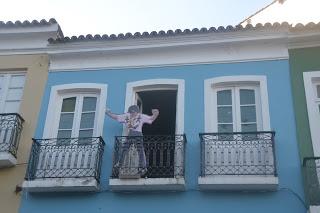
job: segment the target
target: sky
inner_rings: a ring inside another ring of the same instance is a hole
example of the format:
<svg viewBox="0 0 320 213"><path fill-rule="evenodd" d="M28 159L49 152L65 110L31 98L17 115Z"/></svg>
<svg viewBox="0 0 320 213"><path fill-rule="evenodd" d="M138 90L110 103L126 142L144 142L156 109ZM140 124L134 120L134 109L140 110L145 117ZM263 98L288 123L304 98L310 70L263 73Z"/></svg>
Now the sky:
<svg viewBox="0 0 320 213"><path fill-rule="evenodd" d="M37 20L55 18L61 27L65 36L93 34L115 34L131 32L158 31L163 30L188 29L206 27L215 27L239 24L244 19L258 10L272 2L274 0L0 0L0 21L12 21Z"/></svg>

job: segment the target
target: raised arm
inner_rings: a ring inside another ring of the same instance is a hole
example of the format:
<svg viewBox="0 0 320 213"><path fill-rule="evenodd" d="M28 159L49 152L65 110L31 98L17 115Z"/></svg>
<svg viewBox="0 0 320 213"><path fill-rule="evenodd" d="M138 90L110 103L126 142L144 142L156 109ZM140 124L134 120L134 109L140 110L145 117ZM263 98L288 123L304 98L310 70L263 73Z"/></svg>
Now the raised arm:
<svg viewBox="0 0 320 213"><path fill-rule="evenodd" d="M152 122L157 118L159 114L159 110L157 109L152 109L152 114L151 118Z"/></svg>
<svg viewBox="0 0 320 213"><path fill-rule="evenodd" d="M112 111L108 108L107 107L105 113L110 117L115 120L118 120L118 115L115 114L111 112Z"/></svg>

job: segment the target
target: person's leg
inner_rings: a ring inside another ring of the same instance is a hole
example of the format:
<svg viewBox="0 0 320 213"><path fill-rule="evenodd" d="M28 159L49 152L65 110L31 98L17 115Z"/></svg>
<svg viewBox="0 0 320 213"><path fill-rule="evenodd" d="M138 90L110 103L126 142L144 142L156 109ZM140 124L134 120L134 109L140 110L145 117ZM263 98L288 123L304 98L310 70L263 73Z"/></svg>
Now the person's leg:
<svg viewBox="0 0 320 213"><path fill-rule="evenodd" d="M143 170L146 169L146 158L143 145L143 136L141 132L134 131L133 130L131 134L135 136L134 138L134 142L136 145L136 147L138 152L139 158L139 170Z"/></svg>

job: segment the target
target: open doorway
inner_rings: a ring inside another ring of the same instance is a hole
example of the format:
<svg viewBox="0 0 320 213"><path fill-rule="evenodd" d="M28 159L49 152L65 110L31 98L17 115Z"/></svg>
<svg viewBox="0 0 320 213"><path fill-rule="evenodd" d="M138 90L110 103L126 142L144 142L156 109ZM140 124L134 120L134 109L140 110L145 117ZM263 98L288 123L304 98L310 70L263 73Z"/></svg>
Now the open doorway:
<svg viewBox="0 0 320 213"><path fill-rule="evenodd" d="M176 131L176 112L177 94L177 90L155 90L151 91L142 91L136 93L137 100L137 104L140 108L142 113L149 115L151 115L151 109L159 109L160 114L158 118L154 122L152 125L147 125L147 124L143 126L143 135L174 135Z"/></svg>
<svg viewBox="0 0 320 213"><path fill-rule="evenodd" d="M150 115L152 109L159 109L159 117L154 121L152 125L143 125L144 145L144 150L146 154L146 159L148 167L146 177L155 178L174 177L175 145L174 136L176 132L176 116L177 94L177 90L151 90L145 91L136 92L136 104L139 106L142 113Z"/></svg>

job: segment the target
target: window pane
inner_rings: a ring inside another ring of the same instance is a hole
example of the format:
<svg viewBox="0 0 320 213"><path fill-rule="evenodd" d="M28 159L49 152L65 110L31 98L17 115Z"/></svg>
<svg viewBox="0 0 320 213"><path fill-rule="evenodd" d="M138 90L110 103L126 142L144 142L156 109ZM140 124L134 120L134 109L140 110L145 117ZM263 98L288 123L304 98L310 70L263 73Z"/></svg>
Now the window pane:
<svg viewBox="0 0 320 213"><path fill-rule="evenodd" d="M25 79L25 75L17 75L15 76L13 75L10 80L10 84L9 87L23 87L24 85Z"/></svg>
<svg viewBox="0 0 320 213"><path fill-rule="evenodd" d="M96 104L97 98L95 97L84 97L83 104L82 112L89 111L95 111L96 109Z"/></svg>
<svg viewBox="0 0 320 213"><path fill-rule="evenodd" d="M71 130L59 130L58 133L57 138L71 138Z"/></svg>
<svg viewBox="0 0 320 213"><path fill-rule="evenodd" d="M92 137L93 133L93 130L80 130L79 132L79 136L80 138L85 137Z"/></svg>
<svg viewBox="0 0 320 213"><path fill-rule="evenodd" d="M74 114L72 113L69 113L65 114L61 114L59 125L59 129L72 129L73 123Z"/></svg>
<svg viewBox="0 0 320 213"><path fill-rule="evenodd" d="M6 101L5 104L4 109L4 113L18 113L19 111L20 101Z"/></svg>
<svg viewBox="0 0 320 213"><path fill-rule="evenodd" d="M218 124L218 132L223 132L221 133L226 132L233 132L233 124Z"/></svg>
<svg viewBox="0 0 320 213"><path fill-rule="evenodd" d="M317 97L320 98L320 85L317 85Z"/></svg>
<svg viewBox="0 0 320 213"><path fill-rule="evenodd" d="M94 127L94 123L95 113L83 113L81 118L80 127L81 129L86 128L92 128Z"/></svg>
<svg viewBox="0 0 320 213"><path fill-rule="evenodd" d="M64 112L74 112L75 109L76 97L73 97L64 99L63 98L62 109L61 111Z"/></svg>
<svg viewBox="0 0 320 213"><path fill-rule="evenodd" d="M241 127L242 132L256 132L257 130L257 124L242 124Z"/></svg>
<svg viewBox="0 0 320 213"><path fill-rule="evenodd" d="M21 88L17 89L9 89L7 95L6 100L21 100L23 92L23 89L19 89Z"/></svg>
<svg viewBox="0 0 320 213"><path fill-rule="evenodd" d="M240 89L240 103L241 105L250 104L255 104L255 91L253 90L244 89Z"/></svg>
<svg viewBox="0 0 320 213"><path fill-rule="evenodd" d="M231 106L229 107L218 107L218 123L232 123L232 108Z"/></svg>
<svg viewBox="0 0 320 213"><path fill-rule="evenodd" d="M256 122L256 111L255 106L241 106L241 121L242 123L251 122Z"/></svg>
<svg viewBox="0 0 320 213"><path fill-rule="evenodd" d="M221 91L218 91L217 94L217 104L220 105L232 105L232 101L231 90L225 90Z"/></svg>

